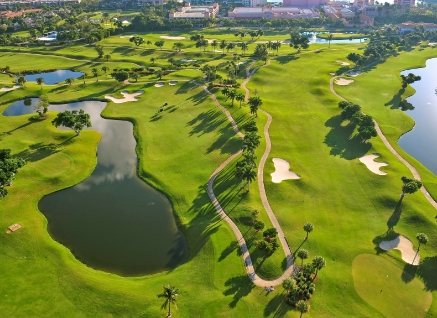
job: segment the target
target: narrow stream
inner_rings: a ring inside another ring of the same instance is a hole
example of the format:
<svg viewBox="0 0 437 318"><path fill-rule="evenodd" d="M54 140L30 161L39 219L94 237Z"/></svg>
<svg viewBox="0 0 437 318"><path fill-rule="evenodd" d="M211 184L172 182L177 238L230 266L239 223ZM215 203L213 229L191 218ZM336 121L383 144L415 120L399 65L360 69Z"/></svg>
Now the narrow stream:
<svg viewBox="0 0 437 318"><path fill-rule="evenodd" d="M92 128L101 133L102 138L98 146L98 163L90 177L73 187L45 196L39 203L39 208L48 220L48 231L54 239L69 248L76 258L93 268L125 276L136 276L155 273L174 268L188 260L188 249L185 238L176 225L175 218L170 202L164 195L138 178L136 171L137 167L136 142L133 135L133 126L130 122L104 119L99 115L107 104L103 102L87 101L68 104L49 106L51 111L77 110L82 109L91 116ZM23 101L18 101L4 111L4 116L13 116L35 112L33 106L25 106ZM32 99L32 105L36 104L38 100ZM73 137L75 132L71 131Z"/></svg>

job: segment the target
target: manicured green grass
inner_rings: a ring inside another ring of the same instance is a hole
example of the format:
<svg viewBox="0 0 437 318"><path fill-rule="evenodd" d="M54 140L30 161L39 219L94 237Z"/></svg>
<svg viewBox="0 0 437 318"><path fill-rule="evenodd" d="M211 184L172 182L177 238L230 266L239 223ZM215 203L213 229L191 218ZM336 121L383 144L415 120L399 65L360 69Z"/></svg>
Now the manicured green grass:
<svg viewBox="0 0 437 318"><path fill-rule="evenodd" d="M417 279L407 274L403 273L402 269L397 267L395 263L383 257L369 254L360 254L353 261L352 270L355 289L360 296L386 317L401 318L425 317L432 301L432 294L424 290L424 284Z"/></svg>

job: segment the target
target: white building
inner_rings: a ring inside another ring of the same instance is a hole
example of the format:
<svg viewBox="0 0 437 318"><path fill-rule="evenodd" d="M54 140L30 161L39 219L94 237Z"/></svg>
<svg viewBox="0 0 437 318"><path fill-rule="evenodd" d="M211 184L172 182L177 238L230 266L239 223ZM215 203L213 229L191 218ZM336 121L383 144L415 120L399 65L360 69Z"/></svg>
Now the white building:
<svg viewBox="0 0 437 318"><path fill-rule="evenodd" d="M192 20L207 19L215 17L219 11L219 7L218 3L214 3L209 6L191 6L190 2L186 2L185 7L179 7L177 12L169 12L169 19L187 19Z"/></svg>

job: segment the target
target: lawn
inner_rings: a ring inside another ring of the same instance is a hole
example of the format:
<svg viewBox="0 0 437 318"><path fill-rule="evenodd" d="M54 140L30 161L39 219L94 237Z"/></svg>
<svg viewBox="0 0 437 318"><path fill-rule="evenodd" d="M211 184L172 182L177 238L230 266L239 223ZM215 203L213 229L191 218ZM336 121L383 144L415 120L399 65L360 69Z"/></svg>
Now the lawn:
<svg viewBox="0 0 437 318"><path fill-rule="evenodd" d="M100 135L89 130L80 137L70 139L72 132L58 130L50 125L50 120L34 121L28 116L0 118L1 145L17 154L35 143L59 145L57 154L42 152L42 159L31 162L21 170L14 185L0 207L0 225L4 228L18 221L24 228L12 234L0 233L0 284L8 294L0 302L4 315L16 317L41 316L88 316L153 317L164 315L156 296L168 282L180 288L179 308L174 317L297 317L298 313L282 302L284 295L281 287L267 294L252 284L247 276L232 232L225 223L219 220L205 190L205 186L212 172L241 146L241 140L234 132L223 114L202 88L184 80L201 78L201 73L193 69L185 69L166 76L163 80L180 79L177 85L158 88L145 82L157 80L155 76L140 78L139 82L129 85L117 83L106 76L98 82L89 77L85 85L77 82L72 85L44 85L42 90L34 83L27 83L27 88L0 94L0 112L13 101L25 95L49 94L51 100L59 102L81 98L100 98L107 94L118 96L121 90L145 90L139 101L122 104L109 103L102 115L109 118L125 119L134 123L139 161L138 175L166 194L172 202L177 219L189 243L190 259L186 264L168 272L136 278L125 278L91 269L77 261L66 248L52 240L46 230L47 221L37 209L37 202L44 195L77 183L88 176L95 165L95 150ZM296 51L285 45L278 57L271 55L271 64L258 70L248 85L252 95L257 90L265 110L274 117L270 129L272 149L264 170L264 180L269 201L292 249L306 248L312 257L319 255L324 256L328 265L319 272L309 317L344 317L349 316L378 317L387 310L400 308L399 302L390 301L385 309L378 308L372 297L365 297L355 285L354 261L358 255L367 254L383 264L390 277L398 275L400 268L416 277L413 290L414 297L429 294L418 290L422 283L435 297L437 288L435 280L437 241L436 212L420 193L408 195L402 203L401 217L394 223L394 231L413 239L418 231L426 232L431 240L420 250L424 265L410 269L392 252L376 257L378 241L386 238L387 224L397 211L402 175L409 175L409 171L385 147L380 138L373 138L371 143L358 143L352 135L354 128L339 119L338 99L329 91L329 73L344 70L338 62L351 52L357 52L364 44L331 44L330 48L319 44L298 55L285 54ZM435 53L430 49L402 54L358 77L353 85L336 88L339 93L361 104L366 112L375 117L394 146L399 135L411 126L412 120L399 111L383 107L398 90L396 83L389 85L385 73L400 74L396 68L414 67ZM250 244L262 234L253 231L249 213L254 209L261 210L260 219L269 227L269 221L262 207L255 181L248 194L241 190L233 174L234 161L217 178L214 191L227 212L246 236L259 276L273 278L282 274L284 254L281 248L269 258L265 258ZM75 60L66 60L51 56L39 56L33 67L64 65L86 71L97 64L92 47L47 48L44 54L67 55ZM176 52L115 47L111 51L113 66L128 63L150 66L150 56L156 57L158 66L168 65L167 59ZM301 179L272 183L270 174L274 171L272 158L285 158ZM360 156L373 152L381 153L380 159L389 163L386 176L375 175L357 160ZM231 54L200 53L193 50L176 56L199 59L203 63L225 63L232 58ZM248 106L232 105L215 89L219 101L230 110L239 125L249 118ZM205 37L230 39L232 35L221 30L206 30ZM435 183L435 176L418 166L427 185ZM311 221L315 227L306 242L302 225ZM14 67L23 55L1 53ZM260 131L266 122L266 116L260 113L256 120ZM264 135L256 155L260 158L264 150ZM433 301L428 314L437 314L437 306ZM155 113L165 101L169 104L162 113ZM286 35L266 32L267 39ZM364 293L375 287L361 284ZM408 298L409 292L398 291L401 298ZM419 307L423 308L427 303L422 298ZM400 282L395 281L392 288L398 288ZM313 48L324 48L315 53Z"/></svg>

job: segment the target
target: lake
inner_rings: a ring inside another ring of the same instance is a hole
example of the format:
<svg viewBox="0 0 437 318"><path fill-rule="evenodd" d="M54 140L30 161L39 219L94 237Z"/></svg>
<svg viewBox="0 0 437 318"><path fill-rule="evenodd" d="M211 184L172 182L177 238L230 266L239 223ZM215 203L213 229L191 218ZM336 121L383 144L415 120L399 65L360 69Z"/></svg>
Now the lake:
<svg viewBox="0 0 437 318"><path fill-rule="evenodd" d="M189 255L188 247L184 236L177 226L174 213L170 202L164 195L146 183L137 176L137 156L135 151L136 143L133 133L133 126L130 122L104 119L100 115L107 103L95 101L88 101L59 105L50 105L49 111L77 110L82 109L91 116L92 128L101 133L102 138L98 146L97 165L90 177L73 187L47 195L38 204L39 210L48 218L48 231L55 240L69 248L77 259L93 268L125 276L137 276L156 273L175 268L185 262ZM32 105L26 107L23 101L18 101L4 111L4 116L13 116L35 112L34 106L39 99L32 99ZM72 137L76 134L71 130Z"/></svg>
<svg viewBox="0 0 437 318"><path fill-rule="evenodd" d="M399 140L399 145L409 154L421 162L426 167L437 176L437 98L435 90L437 86L437 58L427 60L425 68L415 69L404 71L400 74L406 75L410 73L421 76L421 80L410 85L416 90L415 94L406 100L413 105L414 109L404 111L415 120L415 126L411 131L403 135Z"/></svg>
<svg viewBox="0 0 437 318"><path fill-rule="evenodd" d="M73 79L77 79L85 73L79 72L77 72L69 70L59 70L52 72L42 73L27 75L23 76L25 77L27 81L36 81L37 77L41 77L44 79L44 83L50 85L62 82L64 82L67 78L72 77Z"/></svg>

